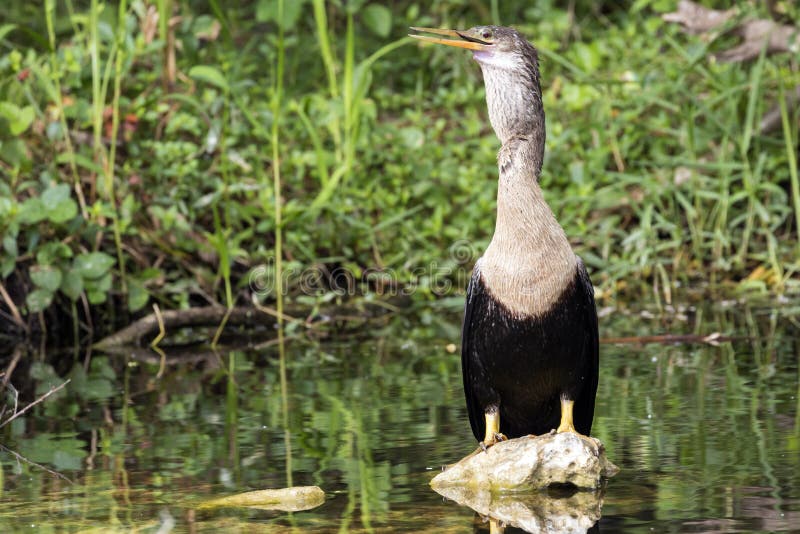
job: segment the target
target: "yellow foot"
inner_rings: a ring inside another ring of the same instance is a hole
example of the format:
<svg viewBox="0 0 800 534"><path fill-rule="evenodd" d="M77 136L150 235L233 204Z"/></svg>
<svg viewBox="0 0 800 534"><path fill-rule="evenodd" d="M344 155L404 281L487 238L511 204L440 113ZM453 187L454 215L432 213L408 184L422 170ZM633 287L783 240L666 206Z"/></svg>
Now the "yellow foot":
<svg viewBox="0 0 800 534"><path fill-rule="evenodd" d="M574 427L573 420L573 411L574 401L563 398L561 400L561 418L559 427L556 431L557 433L570 432L582 436Z"/></svg>
<svg viewBox="0 0 800 534"><path fill-rule="evenodd" d="M499 442L504 441L508 439L504 434L498 432L494 432L491 436L486 438L480 442L480 448L485 452L492 446Z"/></svg>
<svg viewBox="0 0 800 534"><path fill-rule="evenodd" d="M490 406L485 412L485 435L484 439L480 444L480 448L485 452L488 448L501 441L504 441L508 439L504 434L500 433L500 422L499 411L496 406Z"/></svg>
<svg viewBox="0 0 800 534"><path fill-rule="evenodd" d="M490 534L503 534L507 525L505 522L497 519L494 519L489 516L485 516L481 515L480 518L483 523L489 523L490 528L489 530Z"/></svg>
<svg viewBox="0 0 800 534"><path fill-rule="evenodd" d="M569 425L564 425L563 422L562 422L556 431L556 433L560 433L569 432L573 433L578 434L577 430L571 424Z"/></svg>

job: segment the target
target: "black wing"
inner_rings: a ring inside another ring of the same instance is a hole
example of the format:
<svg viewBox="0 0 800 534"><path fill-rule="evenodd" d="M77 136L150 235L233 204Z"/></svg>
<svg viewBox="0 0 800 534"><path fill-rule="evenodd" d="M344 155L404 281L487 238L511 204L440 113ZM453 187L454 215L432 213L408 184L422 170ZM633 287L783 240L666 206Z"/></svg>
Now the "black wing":
<svg viewBox="0 0 800 534"><path fill-rule="evenodd" d="M560 316L546 317L543 322L535 321L530 325L509 325L508 318L499 317L493 312L495 308L481 278L480 271L476 268L468 285L462 334L462 374L468 414L472 430L477 440L482 440L485 433L484 408L493 402L492 398L497 395L484 367L480 356L487 351L486 329L491 325L492 332L503 339L512 331L516 335L533 336L532 343L537 346L545 341L540 333L543 323L557 329L563 327L564 319ZM568 307L570 311L567 323L579 325L581 338L570 337L565 345L540 347L539 350L550 351L567 349L570 353L564 356L572 362L579 365L587 375L575 393L574 422L576 428L581 434L589 435L591 430L598 379L599 361L599 342L594 290L583 263L579 259L574 285L568 300L574 304ZM512 419L506 421L507 435L520 435L545 432L558 423L558 404L555 398L555 412L551 414L555 419L551 421L542 399L533 397L519 403L525 396L517 396L517 408L532 412L529 420L519 421L516 428ZM521 358L519 342L500 348L493 346L491 350L497 349L495 355L503 357L498 365L511 360L518 370L526 376L533 376L543 372L543 377L552 370L538 367L538 358ZM500 379L506 381L510 378L506 376ZM540 416L534 417L534 412L539 412ZM497 328L504 328L498 334ZM526 347L522 352L530 352Z"/></svg>
<svg viewBox="0 0 800 534"><path fill-rule="evenodd" d="M589 364L589 377L574 408L575 412L574 419L576 429L584 435L590 435L593 418L596 392L598 384L599 364L599 344L598 321L594 296L594 289L584 264L579 257L578 266L578 291L582 298L585 329L583 348L583 357L587 359Z"/></svg>
<svg viewBox="0 0 800 534"><path fill-rule="evenodd" d="M485 421L483 411L473 390L473 383L477 379L475 365L473 350L471 346L472 333L471 329L473 324L475 311L480 307L477 303L484 293L480 278L480 273L476 266L468 285L466 297L464 318L462 326L462 339L461 356L463 384L466 400L467 410L473 434L478 441L482 440L485 433Z"/></svg>

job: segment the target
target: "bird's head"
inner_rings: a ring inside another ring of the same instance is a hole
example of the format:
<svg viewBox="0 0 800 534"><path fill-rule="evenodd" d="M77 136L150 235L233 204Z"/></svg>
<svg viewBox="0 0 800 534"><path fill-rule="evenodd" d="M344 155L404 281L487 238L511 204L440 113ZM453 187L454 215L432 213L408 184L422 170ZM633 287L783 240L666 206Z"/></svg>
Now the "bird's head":
<svg viewBox="0 0 800 534"><path fill-rule="evenodd" d="M467 30L457 30L411 27L413 31L451 37L451 39L414 34L409 36L423 41L472 50L474 59L479 63L483 73L490 119L498 138L504 143L516 137L526 138L534 134L544 142L544 115L541 97L537 51L521 34L512 28L499 26L477 26Z"/></svg>

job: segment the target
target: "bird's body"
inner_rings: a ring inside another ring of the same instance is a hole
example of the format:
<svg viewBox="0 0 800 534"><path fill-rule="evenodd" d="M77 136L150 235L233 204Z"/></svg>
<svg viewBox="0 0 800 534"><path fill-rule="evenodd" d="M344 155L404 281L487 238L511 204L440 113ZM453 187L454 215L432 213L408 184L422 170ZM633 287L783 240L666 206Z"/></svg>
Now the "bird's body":
<svg viewBox="0 0 800 534"><path fill-rule="evenodd" d="M560 426L562 396L575 401L574 427L579 432L588 436L591 430L597 381L596 361L592 361L592 351L597 343L596 327L592 333L592 320L596 322L594 304L590 295L591 285L582 263L573 270L573 279L547 311L535 316L516 316L495 297L483 278L479 262L469 283L462 338L462 373L471 428L477 440L484 440L486 436L485 413L497 409L502 433L509 437L544 434ZM576 330L576 325L586 326L582 332Z"/></svg>
<svg viewBox="0 0 800 534"><path fill-rule="evenodd" d="M487 446L502 438L545 433L555 429L590 434L592 424L598 373L598 338L597 319L592 286L582 261L574 254L564 232L545 201L538 182L544 155L545 127L536 50L515 29L483 25L464 32L423 29L434 33L459 36L463 41L423 38L429 41L471 49L483 72L490 121L502 145L498 154L499 177L496 226L492 240L475 267L468 289L462 335L462 372L470 422L475 437Z"/></svg>

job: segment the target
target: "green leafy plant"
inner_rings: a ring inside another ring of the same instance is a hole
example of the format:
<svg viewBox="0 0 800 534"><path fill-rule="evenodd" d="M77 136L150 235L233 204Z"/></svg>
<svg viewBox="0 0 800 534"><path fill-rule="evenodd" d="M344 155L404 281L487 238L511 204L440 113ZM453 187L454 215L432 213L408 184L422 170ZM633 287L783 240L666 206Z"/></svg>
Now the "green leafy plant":
<svg viewBox="0 0 800 534"><path fill-rule="evenodd" d="M424 10L412 3L261 0L231 7L212 1L206 9L167 1L133 0L112 6L95 1L80 5L49 1L35 8L11 1L9 24L0 24L0 272L3 288L0 305L7 316L71 317L75 333L98 308L121 323L157 302L163 309L209 304L239 305L250 301L249 273L264 263L287 282L288 297L313 304L340 297L317 290L304 295L301 273L348 271L361 291L413 286L423 298L442 297L435 272L442 269L454 295L493 232L497 141L487 120L480 71L466 53L414 45L405 36L409 25L464 27L479 21L512 22L539 46L549 133L542 183L548 200L592 272L602 298L650 293L667 302L687 288L701 286L717 291L794 291L797 287L797 222L800 198L796 166L797 111L784 104L780 132L760 132L759 118L799 82L796 67L786 56L762 54L750 64L722 64L706 60L721 41L703 42L662 21L663 2L638 2L631 12L609 3L576 2L576 12L603 15L576 18L555 2L490 2L483 8L445 1ZM469 239L471 257L455 260L450 247Z"/></svg>

